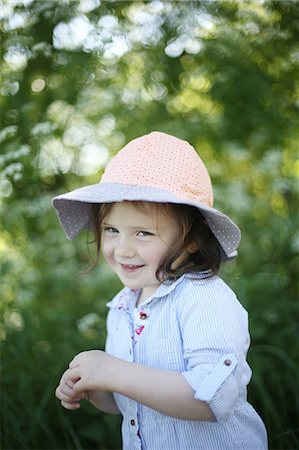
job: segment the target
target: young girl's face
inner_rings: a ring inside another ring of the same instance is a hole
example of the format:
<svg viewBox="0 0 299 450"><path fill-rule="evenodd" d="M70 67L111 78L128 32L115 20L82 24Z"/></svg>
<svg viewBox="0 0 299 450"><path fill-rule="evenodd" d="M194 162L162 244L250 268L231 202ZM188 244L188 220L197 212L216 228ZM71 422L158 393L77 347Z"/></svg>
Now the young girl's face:
<svg viewBox="0 0 299 450"><path fill-rule="evenodd" d="M114 204L102 222L101 246L102 252L107 262L114 272L117 274L124 285L132 289L142 289L142 295L143 299L150 297L161 284L156 275L157 270L162 259L171 246L173 246L179 237L179 228L176 219L172 214L162 211L157 211L153 208L146 206L145 210L141 210L131 202L123 202Z"/></svg>

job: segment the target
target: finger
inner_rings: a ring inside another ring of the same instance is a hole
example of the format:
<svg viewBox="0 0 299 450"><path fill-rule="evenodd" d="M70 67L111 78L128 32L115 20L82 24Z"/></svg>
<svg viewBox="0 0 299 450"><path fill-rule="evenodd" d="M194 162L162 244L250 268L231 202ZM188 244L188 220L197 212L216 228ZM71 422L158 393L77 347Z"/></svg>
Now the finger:
<svg viewBox="0 0 299 450"><path fill-rule="evenodd" d="M59 400L63 400L67 398L70 401L77 401L74 399L77 399L78 395L74 395L74 391L73 390L71 395L65 390L60 386L58 386L55 391L55 395Z"/></svg>
<svg viewBox="0 0 299 450"><path fill-rule="evenodd" d="M69 370L67 370L62 377L59 384L59 387L67 393L66 391L70 391L69 392L73 390L74 383L69 377Z"/></svg>
<svg viewBox="0 0 299 450"><path fill-rule="evenodd" d="M69 369L67 369L63 374L60 380L59 385L61 385L65 384L69 385L70 388L72 388L74 383L73 383L71 379L70 381L69 374Z"/></svg>
<svg viewBox="0 0 299 450"><path fill-rule="evenodd" d="M79 366L79 362L77 358L75 357L69 364L69 368L72 369Z"/></svg>
<svg viewBox="0 0 299 450"><path fill-rule="evenodd" d="M86 392L86 387L83 382L82 379L79 379L75 384L73 389L77 396L83 395L84 396Z"/></svg>
<svg viewBox="0 0 299 450"><path fill-rule="evenodd" d="M67 395L63 392L60 390L58 390L56 394L56 397L61 401L68 403L78 403L81 399L81 397L77 395L76 397L71 397Z"/></svg>
<svg viewBox="0 0 299 450"><path fill-rule="evenodd" d="M75 403L72 403L61 401L61 405L66 409L71 410L75 410L79 408L81 407L79 406L81 406L79 402Z"/></svg>
<svg viewBox="0 0 299 450"><path fill-rule="evenodd" d="M60 382L60 385L64 384L69 386L70 388L74 388L73 387L75 383L70 377L70 369L68 369L64 374Z"/></svg>
<svg viewBox="0 0 299 450"><path fill-rule="evenodd" d="M74 389L74 384L81 378L79 370L77 366L76 368L69 369L68 374L68 381L67 383L68 385L73 387ZM70 380L71 384L69 382Z"/></svg>
<svg viewBox="0 0 299 450"><path fill-rule="evenodd" d="M72 389L71 390L67 387L62 388L61 386L58 386L55 391L55 395L58 399L67 403L77 403L81 401L82 399L86 399L87 397L86 392L83 392L79 394L77 393Z"/></svg>
<svg viewBox="0 0 299 450"><path fill-rule="evenodd" d="M71 388L67 385L66 384L62 386L60 386L60 391L65 395L69 397L75 399L73 398L77 397L77 393L75 392L73 388Z"/></svg>

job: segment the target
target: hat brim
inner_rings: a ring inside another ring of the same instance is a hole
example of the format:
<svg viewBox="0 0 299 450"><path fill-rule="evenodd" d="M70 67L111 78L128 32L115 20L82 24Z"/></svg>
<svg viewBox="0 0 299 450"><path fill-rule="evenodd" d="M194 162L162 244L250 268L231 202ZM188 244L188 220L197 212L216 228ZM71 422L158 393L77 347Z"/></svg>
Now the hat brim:
<svg viewBox="0 0 299 450"><path fill-rule="evenodd" d="M186 198L181 198L167 190L148 186L131 185L127 184L106 182L102 182L97 184L86 186L58 196L54 197L52 201L53 205L56 209L62 226L68 239L72 240L78 235L81 230L92 230L91 209L92 204L110 203L128 201L144 201L164 203L184 204L198 208L205 218L211 230L220 244L223 251L221 256L223 261L234 259L237 255L237 248L239 244L241 236L241 232L235 223L227 216L214 208L202 204L195 200Z"/></svg>

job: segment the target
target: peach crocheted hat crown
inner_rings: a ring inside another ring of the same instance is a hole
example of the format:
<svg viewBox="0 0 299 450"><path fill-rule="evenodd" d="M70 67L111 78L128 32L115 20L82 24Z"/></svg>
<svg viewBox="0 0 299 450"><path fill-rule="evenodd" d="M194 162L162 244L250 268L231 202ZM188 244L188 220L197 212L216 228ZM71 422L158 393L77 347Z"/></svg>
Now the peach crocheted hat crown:
<svg viewBox="0 0 299 450"><path fill-rule="evenodd" d="M200 210L223 250L222 259L227 260L236 256L236 250L240 241L240 230L228 217L213 207L213 192L210 178L207 170L203 162L192 146L187 142L165 133L155 131L147 135L142 136L131 141L110 161L99 183L77 189L68 193L57 196L53 200L53 205L57 210L60 221L69 239L74 239L82 229L92 229L91 214L91 204L127 201L147 201L154 202L184 204L196 207Z"/></svg>
<svg viewBox="0 0 299 450"><path fill-rule="evenodd" d="M181 198L192 199L211 207L213 206L213 192L210 178L207 170L204 164L192 146L186 141L181 140L173 136L160 132L153 132L148 135L135 139L127 144L114 158L108 166L100 181L126 184L130 185L147 186L168 190Z"/></svg>

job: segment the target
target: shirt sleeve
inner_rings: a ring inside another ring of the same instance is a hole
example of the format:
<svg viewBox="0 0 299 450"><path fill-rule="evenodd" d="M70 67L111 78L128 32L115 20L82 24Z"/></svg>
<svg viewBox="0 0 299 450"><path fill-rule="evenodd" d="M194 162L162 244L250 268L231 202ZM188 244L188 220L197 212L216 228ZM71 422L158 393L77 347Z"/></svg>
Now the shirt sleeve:
<svg viewBox="0 0 299 450"><path fill-rule="evenodd" d="M218 422L225 422L230 416L239 399L243 388L249 381L251 372L246 362L246 356L249 344L247 313L238 301L235 295L223 281L215 277L211 279L191 282L191 287L186 292L179 319L184 352L183 356L187 362L187 370L182 374L195 392L195 398L208 403Z"/></svg>

